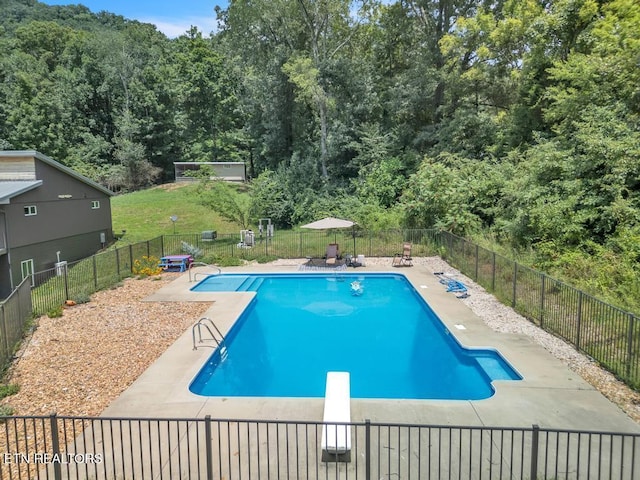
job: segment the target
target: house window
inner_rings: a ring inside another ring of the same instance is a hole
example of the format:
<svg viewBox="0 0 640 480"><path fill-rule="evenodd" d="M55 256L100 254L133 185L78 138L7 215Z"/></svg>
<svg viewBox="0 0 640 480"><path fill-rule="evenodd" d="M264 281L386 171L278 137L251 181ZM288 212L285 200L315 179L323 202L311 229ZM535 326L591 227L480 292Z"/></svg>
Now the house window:
<svg viewBox="0 0 640 480"><path fill-rule="evenodd" d="M29 206L25 206L24 209L24 215L26 216L30 216L37 215L37 208L35 205L31 205Z"/></svg>
<svg viewBox="0 0 640 480"><path fill-rule="evenodd" d="M95 200L91 202L91 208L94 209L99 209L100 207L100 201Z"/></svg>
<svg viewBox="0 0 640 480"><path fill-rule="evenodd" d="M32 276L34 273L34 264L33 259L29 259L21 262L21 267L22 277L23 281L27 276Z"/></svg>

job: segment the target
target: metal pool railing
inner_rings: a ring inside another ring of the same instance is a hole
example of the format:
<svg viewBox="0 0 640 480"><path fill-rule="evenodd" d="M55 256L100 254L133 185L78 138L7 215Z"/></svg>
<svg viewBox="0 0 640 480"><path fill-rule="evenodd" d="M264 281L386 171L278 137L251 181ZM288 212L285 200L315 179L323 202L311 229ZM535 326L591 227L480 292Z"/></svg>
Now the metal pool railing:
<svg viewBox="0 0 640 480"><path fill-rule="evenodd" d="M352 440L349 455L331 456L321 452L321 437L324 423L318 422L264 421L199 418L101 418L51 416L41 417L5 417L0 433L0 478L105 479L286 479L358 479L367 480L385 478L417 479L489 479L493 480L582 479L632 480L640 476L640 434L548 429L536 427L518 428L399 424L366 422L345 424L350 431Z"/></svg>

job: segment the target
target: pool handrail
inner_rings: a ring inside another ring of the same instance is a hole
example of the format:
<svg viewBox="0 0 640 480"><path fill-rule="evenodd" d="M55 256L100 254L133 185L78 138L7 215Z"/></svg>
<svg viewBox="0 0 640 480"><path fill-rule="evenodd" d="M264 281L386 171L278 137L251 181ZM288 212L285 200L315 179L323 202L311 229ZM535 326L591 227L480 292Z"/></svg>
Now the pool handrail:
<svg viewBox="0 0 640 480"><path fill-rule="evenodd" d="M218 275L222 274L222 272L220 268L214 265L211 265L204 262L192 262L189 266L188 270L189 274L189 282L196 281L197 275L199 273L207 275ZM216 269L217 269L217 273L195 272L192 280L191 273L191 269L195 266L203 266L212 267Z"/></svg>
<svg viewBox="0 0 640 480"><path fill-rule="evenodd" d="M201 317L194 325L192 328L193 350L197 350L196 339L196 329L198 332L198 337L199 343L203 343L201 328L204 327L208 331L211 338L215 343L217 345L204 345L202 346L217 347L222 347L225 342L225 337L211 319L207 317ZM211 329L206 323L210 324L217 333L219 337L218 340Z"/></svg>

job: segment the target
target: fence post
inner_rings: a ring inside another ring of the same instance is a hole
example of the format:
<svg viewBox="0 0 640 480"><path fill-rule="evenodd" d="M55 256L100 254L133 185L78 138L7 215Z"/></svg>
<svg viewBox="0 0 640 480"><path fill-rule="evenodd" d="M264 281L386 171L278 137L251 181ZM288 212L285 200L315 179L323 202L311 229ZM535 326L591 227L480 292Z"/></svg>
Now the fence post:
<svg viewBox="0 0 640 480"><path fill-rule="evenodd" d="M581 349L580 345L581 337L581 327L582 307L583 291L578 291L577 322L576 344L576 348L579 352Z"/></svg>
<svg viewBox="0 0 640 480"><path fill-rule="evenodd" d="M4 338L6 357L1 359L3 363L3 368L5 361L11 358L12 351L10 347L7 329L7 324L6 326L7 321L5 309L5 303L3 302L0 306L0 318L2 329L2 337Z"/></svg>
<svg viewBox="0 0 640 480"><path fill-rule="evenodd" d="M517 283L517 276L518 266L517 262L514 262L513 284L512 293L513 297L512 304L512 308L515 308L516 306Z"/></svg>
<svg viewBox="0 0 640 480"><path fill-rule="evenodd" d="M50 414L51 439L52 441L52 451L55 458L59 458L60 452L60 444L58 436L57 414L55 412ZM57 480L61 480L62 478L61 466L62 462L53 462L54 474L54 478Z"/></svg>
<svg viewBox="0 0 640 480"><path fill-rule="evenodd" d="M370 480L371 470L370 472L371 464L371 457L370 446L371 442L370 435L370 420L366 418L365 423L365 479Z"/></svg>
<svg viewBox="0 0 640 480"><path fill-rule="evenodd" d="M95 290L99 289L98 288L98 283L97 264L96 255L93 255L92 260L93 267L94 285Z"/></svg>
<svg viewBox="0 0 640 480"><path fill-rule="evenodd" d="M206 476L207 480L213 480L213 461L212 457L213 453L212 446L212 441L211 416L206 414L205 419L205 439L206 461Z"/></svg>
<svg viewBox="0 0 640 480"><path fill-rule="evenodd" d="M120 249L116 248L115 252L116 256L116 262L117 278L120 279L121 277L120 270L120 266L119 253Z"/></svg>
<svg viewBox="0 0 640 480"><path fill-rule="evenodd" d="M495 292L495 288L496 268L496 253L492 251L492 275L491 288L492 292Z"/></svg>
<svg viewBox="0 0 640 480"><path fill-rule="evenodd" d="M631 366L633 359L633 348L634 326L636 318L633 314L629 313L629 318L628 341L627 351L626 374L626 380L630 379L631 373Z"/></svg>
<svg viewBox="0 0 640 480"><path fill-rule="evenodd" d="M68 268L66 263L64 266L64 286L65 296L64 300L66 301L66 300L70 299L69 293L68 274Z"/></svg>
<svg viewBox="0 0 640 480"><path fill-rule="evenodd" d="M129 272L127 273L132 273L133 271L133 245L131 244L129 244Z"/></svg>
<svg viewBox="0 0 640 480"><path fill-rule="evenodd" d="M479 247L476 243L475 248L475 279L473 279L477 282L478 281L479 263Z"/></svg>
<svg viewBox="0 0 640 480"><path fill-rule="evenodd" d="M531 457L531 461L530 480L537 480L538 461L539 441L539 426L535 423L532 427L532 434Z"/></svg>
<svg viewBox="0 0 640 480"><path fill-rule="evenodd" d="M541 295L540 316L540 328L544 328L544 308L545 302L546 280L546 276L543 272L542 276L541 289Z"/></svg>

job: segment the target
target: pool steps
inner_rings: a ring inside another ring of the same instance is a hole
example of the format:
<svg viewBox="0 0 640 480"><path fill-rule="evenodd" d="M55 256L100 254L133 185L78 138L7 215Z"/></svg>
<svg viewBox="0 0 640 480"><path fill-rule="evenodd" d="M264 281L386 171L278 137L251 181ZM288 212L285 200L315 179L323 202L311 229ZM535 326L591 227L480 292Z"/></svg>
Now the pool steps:
<svg viewBox="0 0 640 480"><path fill-rule="evenodd" d="M261 277L248 277L237 289L236 291L256 291L263 282L265 278Z"/></svg>
<svg viewBox="0 0 640 480"><path fill-rule="evenodd" d="M328 372L326 378L326 384L324 408L322 436L321 443L323 456L346 456L350 455L351 445L351 429L350 425L351 420L350 411L350 372Z"/></svg>

